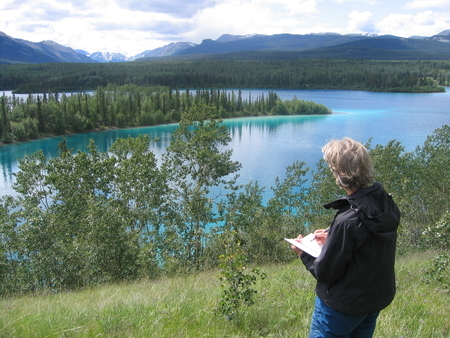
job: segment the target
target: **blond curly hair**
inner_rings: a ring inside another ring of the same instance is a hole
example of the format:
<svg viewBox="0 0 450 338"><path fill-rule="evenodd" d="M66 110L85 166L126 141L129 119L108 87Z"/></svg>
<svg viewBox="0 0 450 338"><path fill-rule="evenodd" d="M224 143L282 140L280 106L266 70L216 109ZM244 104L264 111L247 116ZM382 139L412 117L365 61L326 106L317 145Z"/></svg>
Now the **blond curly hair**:
<svg viewBox="0 0 450 338"><path fill-rule="evenodd" d="M351 191L355 191L368 186L374 182L375 175L372 161L366 148L360 143L350 138L346 137L340 140L332 140L325 145L322 149L324 155L324 159L327 163L336 178L336 183L343 189Z"/></svg>

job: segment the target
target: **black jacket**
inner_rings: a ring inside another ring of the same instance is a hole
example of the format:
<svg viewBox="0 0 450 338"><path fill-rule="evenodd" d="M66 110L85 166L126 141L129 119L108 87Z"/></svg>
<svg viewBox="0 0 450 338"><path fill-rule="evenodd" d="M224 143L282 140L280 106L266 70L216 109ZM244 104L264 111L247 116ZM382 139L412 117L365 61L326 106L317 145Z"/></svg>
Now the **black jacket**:
<svg viewBox="0 0 450 338"><path fill-rule="evenodd" d="M385 192L380 183L376 183L369 187L361 189L352 194L327 204L323 207L338 209L337 213L331 225L327 240L318 259L304 253L300 256L306 267L317 280L316 293L327 305L339 311L350 314L370 314L380 311L391 303L396 292L394 267L397 233L401 213L392 198Z"/></svg>

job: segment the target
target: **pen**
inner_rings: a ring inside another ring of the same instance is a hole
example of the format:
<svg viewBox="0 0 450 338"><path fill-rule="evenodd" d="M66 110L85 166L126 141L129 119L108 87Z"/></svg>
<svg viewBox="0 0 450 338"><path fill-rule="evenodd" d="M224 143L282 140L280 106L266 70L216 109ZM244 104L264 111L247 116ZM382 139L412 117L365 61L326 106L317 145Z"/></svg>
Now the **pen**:
<svg viewBox="0 0 450 338"><path fill-rule="evenodd" d="M325 233L329 231L330 229L330 227L329 227L322 232L323 233ZM316 239L315 235L311 240L311 242Z"/></svg>

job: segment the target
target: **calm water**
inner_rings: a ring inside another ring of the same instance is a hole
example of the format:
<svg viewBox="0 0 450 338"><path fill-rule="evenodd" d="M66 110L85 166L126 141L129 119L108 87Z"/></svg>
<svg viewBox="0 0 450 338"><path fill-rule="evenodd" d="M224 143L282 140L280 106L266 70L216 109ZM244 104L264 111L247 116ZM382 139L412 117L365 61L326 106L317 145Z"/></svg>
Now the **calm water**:
<svg viewBox="0 0 450 338"><path fill-rule="evenodd" d="M229 147L233 149L233 159L241 162L243 166L240 172L242 184L255 179L263 186L269 187L273 185L276 176L283 177L287 166L298 160L305 161L307 165L314 168L321 155L321 148L329 139L348 136L365 143L372 137L372 145L380 144L386 145L389 140L398 139L410 152L418 145L422 145L428 135L445 124L450 124L450 87L446 93L425 94L375 93L352 91L302 90L276 90L277 94L284 100L291 99L295 96L299 99L321 103L332 109L333 114L325 116L285 116L230 119L224 122L229 126L232 139ZM166 125L162 126L107 131L67 136L68 147L85 151L90 138L94 139L100 151L106 151L116 139L147 133L152 137L159 137L160 141L150 147L157 156L161 155L169 143L171 134L177 125ZM12 186L19 159L40 149L49 157L57 154L57 145L62 137L55 137L0 147L0 168L2 176L0 180L0 195L14 194ZM253 98L269 92L262 90L243 90L243 97L247 98L250 91Z"/></svg>

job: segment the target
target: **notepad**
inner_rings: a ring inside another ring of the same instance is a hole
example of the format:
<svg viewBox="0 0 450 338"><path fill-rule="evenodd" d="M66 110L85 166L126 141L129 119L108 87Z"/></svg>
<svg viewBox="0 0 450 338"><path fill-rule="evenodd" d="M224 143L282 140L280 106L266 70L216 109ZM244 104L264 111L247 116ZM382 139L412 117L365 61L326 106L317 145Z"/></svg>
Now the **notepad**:
<svg viewBox="0 0 450 338"><path fill-rule="evenodd" d="M293 239L285 238L283 239L285 240L291 244L295 246L304 252L305 252L316 258L320 255L323 245L318 243L316 239L314 234L310 234L305 237L302 238L302 242L299 242Z"/></svg>

